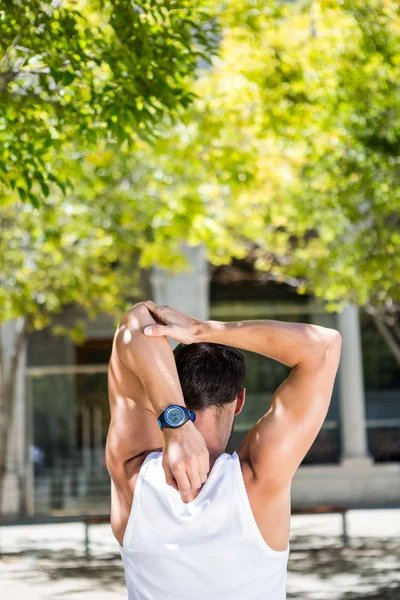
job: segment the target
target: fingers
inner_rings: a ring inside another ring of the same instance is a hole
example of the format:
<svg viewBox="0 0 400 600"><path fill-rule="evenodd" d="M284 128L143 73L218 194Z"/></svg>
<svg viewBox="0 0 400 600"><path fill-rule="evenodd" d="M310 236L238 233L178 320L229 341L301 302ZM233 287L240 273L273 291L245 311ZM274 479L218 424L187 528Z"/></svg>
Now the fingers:
<svg viewBox="0 0 400 600"><path fill-rule="evenodd" d="M163 460L163 466L165 474L166 479L166 483L178 491L178 486L175 478L168 464Z"/></svg>
<svg viewBox="0 0 400 600"><path fill-rule="evenodd" d="M171 331L171 328L167 326L159 325L151 325L145 327L143 333L147 336L151 336L156 337L170 335Z"/></svg>
<svg viewBox="0 0 400 600"><path fill-rule="evenodd" d="M209 456L208 451L207 453L203 458L200 469L200 475L202 483L204 483L207 479L210 468L209 463Z"/></svg>
<svg viewBox="0 0 400 600"><path fill-rule="evenodd" d="M170 310L170 306L161 306L150 300L148 300L143 302L143 303L151 313L152 313L159 319L163 321L165 321L166 313Z"/></svg>
<svg viewBox="0 0 400 600"><path fill-rule="evenodd" d="M163 458L168 466L178 486L178 490L182 495L200 489L207 479L209 468L209 453L203 437L191 421L180 428L174 429L166 429L164 433L165 437L165 444L163 450Z"/></svg>
<svg viewBox="0 0 400 600"><path fill-rule="evenodd" d="M163 322L167 324L172 321L174 322L178 319L191 319L190 316L180 311L175 308L168 305L159 305L150 300L148 300L143 302L143 303L152 315L158 320Z"/></svg>
<svg viewBox="0 0 400 600"><path fill-rule="evenodd" d="M178 486L179 491L184 494L188 494L192 490L191 483L187 474L183 467L179 465L173 472L175 478Z"/></svg>
<svg viewBox="0 0 400 600"><path fill-rule="evenodd" d="M183 494L187 494L191 491L199 490L207 479L208 475L209 467L196 462L195 460L189 460L187 463L183 462L173 466L171 468L167 465L169 473L168 477L169 479L173 478L177 484L178 488L174 487Z"/></svg>
<svg viewBox="0 0 400 600"><path fill-rule="evenodd" d="M160 306L150 300L143 302L143 303L150 312L156 319L164 322L166 324L157 324L145 327L144 334L148 336L154 336L156 337L170 335L171 333L171 326L169 326L166 318L166 312L170 308L166 306Z"/></svg>
<svg viewBox="0 0 400 600"><path fill-rule="evenodd" d="M189 481L190 487L190 491L198 490L201 486L203 482L202 483L201 477L198 470L194 469L187 471L187 476Z"/></svg>
<svg viewBox="0 0 400 600"><path fill-rule="evenodd" d="M163 457L163 462L162 462L166 478L166 483L182 493L187 494L192 490L191 484L186 472L184 465L180 464L173 467L173 471Z"/></svg>
<svg viewBox="0 0 400 600"><path fill-rule="evenodd" d="M180 493L187 494L200 488L207 478L207 474L204 469L200 470L191 465L186 465L184 461L171 467L163 460L163 466L167 484L177 489Z"/></svg>
<svg viewBox="0 0 400 600"><path fill-rule="evenodd" d="M145 300L147 301L143 301L143 303L148 309L153 311L153 312L158 308L160 308L160 305L157 304L151 300Z"/></svg>

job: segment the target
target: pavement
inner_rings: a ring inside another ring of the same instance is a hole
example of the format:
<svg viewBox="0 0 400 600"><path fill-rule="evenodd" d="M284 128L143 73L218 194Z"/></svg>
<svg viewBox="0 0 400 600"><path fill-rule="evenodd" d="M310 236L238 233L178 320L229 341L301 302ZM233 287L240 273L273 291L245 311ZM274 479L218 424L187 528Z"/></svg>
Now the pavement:
<svg viewBox="0 0 400 600"><path fill-rule="evenodd" d="M342 547L340 536L341 530L341 519L339 515L304 515L292 517L288 578L287 582L288 600L400 600L400 509L384 509L380 510L354 510L348 512L348 524L350 543L348 547ZM108 525L94 525L90 527L91 557L87 560L84 554L84 529L81 523L72 524L5 527L0 529L0 600L122 600L127 598L124 582L124 574L117 544Z"/></svg>

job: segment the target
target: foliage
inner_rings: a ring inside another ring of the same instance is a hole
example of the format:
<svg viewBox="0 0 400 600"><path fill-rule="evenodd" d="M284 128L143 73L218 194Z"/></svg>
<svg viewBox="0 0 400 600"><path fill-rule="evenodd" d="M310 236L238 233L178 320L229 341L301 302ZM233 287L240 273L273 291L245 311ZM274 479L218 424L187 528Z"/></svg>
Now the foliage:
<svg viewBox="0 0 400 600"><path fill-rule="evenodd" d="M223 33L220 55L212 60L212 69L200 69L191 90L197 95L175 126L168 129L165 118L156 141L137 140L133 151L123 147L116 153L106 140L80 155L86 160L76 162L73 175L75 190L71 203L108 222L105 234L118 257L137 256L139 266L148 267L157 264L174 270L184 267L178 246L183 238L191 244L206 243L211 261L216 265L253 253L258 268L268 272L271 278L295 283L300 293L311 292L327 301L331 309L349 300L377 310L394 310L400 301L396 281L400 274L398 217L399 213L398 161L400 28L398 3L387 1L331 1L289 3L263 0L233 0L218 13ZM78 219L76 238L80 237Z"/></svg>
<svg viewBox="0 0 400 600"><path fill-rule="evenodd" d="M35 207L49 195L51 185L55 183L65 192L66 183L72 185L73 178L60 175L60 163L73 152L80 158L83 150L94 146L98 140L105 140L115 148L124 143L132 146L138 137L151 140L158 135L159 122L164 118L171 124L194 97L189 84L199 60L207 61L216 48L216 27L210 2L200 0L65 0L51 3L41 0L8 0L0 6L0 185L17 190L22 201L28 199Z"/></svg>
<svg viewBox="0 0 400 600"><path fill-rule="evenodd" d="M0 272L0 301L2 308L0 315L0 324L12 319L27 317L27 330L40 329L49 324L57 313L61 312L65 306L76 304L84 308L92 319L99 312L118 313L118 308L122 311L128 298L137 293L137 280L133 252L122 252L122 244L116 246L106 205L100 201L84 204L73 196L67 200L60 194L50 197L39 210L28 203L10 201L3 204L0 213L0 255L7 258ZM80 321L70 331L77 341L81 341L84 332ZM65 333L60 327L53 326L54 333Z"/></svg>
<svg viewBox="0 0 400 600"><path fill-rule="evenodd" d="M206 242L211 262L218 264L254 253L258 269L268 271L272 279L295 282L300 293L311 292L324 299L333 310L348 301L389 311L399 303L400 256L398 252L400 201L399 175L400 79L400 8L397 2L374 0L299 2L291 3L262 0L232 0L219 15L223 31L220 56L214 58L212 69L203 70L193 86L198 97L181 122L151 148L140 153L140 160L122 157L123 169L134 171L131 193L138 206L157 198L150 220L154 244L145 248L141 260L146 264L170 262L170 255L162 252L166 245L172 247L179 233L191 243Z"/></svg>

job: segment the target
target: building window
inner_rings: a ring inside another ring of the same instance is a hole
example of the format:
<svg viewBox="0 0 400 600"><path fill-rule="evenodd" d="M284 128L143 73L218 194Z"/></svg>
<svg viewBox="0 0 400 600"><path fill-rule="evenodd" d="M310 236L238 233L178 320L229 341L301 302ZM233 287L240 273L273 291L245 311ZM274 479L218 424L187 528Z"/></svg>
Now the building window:
<svg viewBox="0 0 400 600"><path fill-rule="evenodd" d="M369 451L377 462L388 461L400 461L400 368L376 327L372 319L367 313L363 312L360 316L363 359L366 411Z"/></svg>

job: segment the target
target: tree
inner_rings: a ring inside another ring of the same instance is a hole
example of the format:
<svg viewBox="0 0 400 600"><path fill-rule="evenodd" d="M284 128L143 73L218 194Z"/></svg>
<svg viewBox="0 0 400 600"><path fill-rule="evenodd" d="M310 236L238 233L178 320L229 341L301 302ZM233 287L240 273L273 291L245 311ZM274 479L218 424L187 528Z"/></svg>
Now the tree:
<svg viewBox="0 0 400 600"><path fill-rule="evenodd" d="M85 308L91 319L101 310L117 316L119 311L127 307L126 302L137 290L133 256L131 252L123 252L122 244L115 246L106 205L100 203L84 204L71 197L68 201L60 194L48 198L46 203L38 210L28 203L16 202L11 197L0 209L0 255L5 258L0 274L0 289L1 319L2 323L15 319L16 333L9 360L5 360L6 349L2 348L0 336L0 498L6 466L9 431L13 416L16 368L28 332L51 325L55 334L68 334L78 341L82 341L84 334L84 324L79 321L69 330L53 323L56 316L68 304L77 304Z"/></svg>
<svg viewBox="0 0 400 600"><path fill-rule="evenodd" d="M394 340L398 323L400 259L397 252L399 203L398 178L399 48L398 3L379 0L330 1L289 3L269 0L232 0L217 14L222 28L221 48L210 69L197 69L197 78L188 90L196 96L172 128L164 117L156 140L137 139L132 152L122 144L118 151L105 140L84 150L85 161L74 161L73 190L64 206L54 189L43 207L58 214L49 230L39 219L40 209L22 213L27 220L14 225L0 228L0 256L15 256L0 297L8 318L32 314L37 327L67 302L88 303L94 294L81 294L84 282L100 295L104 311L126 293L124 276L132 254L138 267L157 265L173 269L184 268L178 245L182 238L191 244L206 243L210 262L219 265L251 254L262 277L293 283L300 293L311 292L327 302L327 308L337 308L350 300L373 312ZM25 255L12 252L33 239L34 261L50 274L41 281L37 270L28 274L21 266ZM44 259L46 236L55 240L54 255L67 258L61 286L51 269L51 253ZM57 175L63 182L71 174L70 165L57 165ZM30 205L6 204L7 220L16 218L16 209ZM23 234L32 219L36 222L37 233ZM100 229L100 249L96 255L95 231ZM42 296L29 300L37 286ZM12 268L18 272L14 282ZM69 217L78 214L73 224Z"/></svg>
<svg viewBox="0 0 400 600"><path fill-rule="evenodd" d="M70 303L79 304L93 318L98 311L115 313L123 309L135 290L135 236L147 235L148 224L137 213L133 224L122 203L112 206L107 198L97 198L92 194L103 182L87 181L92 168L121 149L129 153L141 139L152 143L160 133L160 128L175 123L193 98L190 81L200 60L207 62L216 50L218 28L213 17L212 3L207 0L138 1L118 0L85 0L46 4L37 0L12 0L0 8L0 301L0 325L11 320L16 324L13 347L6 354L0 335L0 500L6 466L9 431L13 416L16 369L28 332L52 324L54 333L66 333L81 341L84 335L84 323L78 322L69 330L53 324L54 316ZM72 193L80 172L87 184L84 198Z"/></svg>
<svg viewBox="0 0 400 600"><path fill-rule="evenodd" d="M64 191L68 182L72 187L72 179L60 175L60 164L64 160L82 159L82 152L103 139L115 148L125 143L132 146L137 138L155 139L162 118L174 123L179 114L191 101L190 80L200 59L207 61L216 49L216 27L211 3L206 0L135 0L65 0L61 2L45 3L39 0L9 0L0 10L0 185L17 190L23 202L27 199L36 206L49 195L51 185L56 184Z"/></svg>
<svg viewBox="0 0 400 600"><path fill-rule="evenodd" d="M156 210L153 231L156 242L174 246L174 224L179 222L189 243L206 242L211 262L220 264L252 254L262 276L295 285L299 293L311 293L325 301L328 309L339 309L350 300L371 313L400 365L399 289L397 282L400 276L399 233L400 195L399 189L400 77L400 9L397 2L376 0L344 2L327 0L286 3L262 0L233 0L219 16L222 26L221 52L210 68L202 71L193 86L197 97L180 123L140 156L145 168L130 166L132 193L138 199L157 198L164 207L163 218ZM164 257L152 255L148 259L162 263Z"/></svg>

